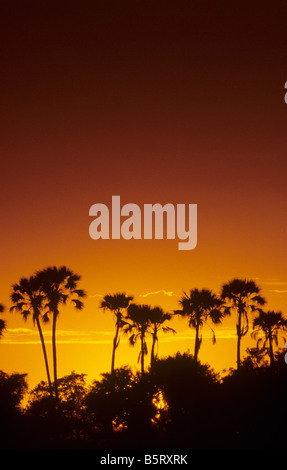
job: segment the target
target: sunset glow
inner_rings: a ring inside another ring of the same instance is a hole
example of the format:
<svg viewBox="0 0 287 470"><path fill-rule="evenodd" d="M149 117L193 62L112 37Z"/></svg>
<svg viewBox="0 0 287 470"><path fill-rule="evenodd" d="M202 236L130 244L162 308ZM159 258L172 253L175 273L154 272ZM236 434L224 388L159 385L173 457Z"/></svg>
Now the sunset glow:
<svg viewBox="0 0 287 470"><path fill-rule="evenodd" d="M31 315L25 320L17 308L10 314L12 285L46 268L65 266L81 277L76 288L86 292L81 310L70 302L59 304L56 333L58 378L72 373L85 374L89 384L110 372L116 325L114 312L99 307L104 295L122 293L133 297L133 302L161 308L171 314L180 308L180 297L193 289L209 289L219 297L223 285L234 279L253 280L266 300L265 310L280 311L287 319L287 219L286 200L287 149L285 85L286 79L286 12L283 7L249 5L247 9L205 2L130 2L126 7L120 2L67 2L54 6L33 1L1 6L1 27L4 47L1 83L1 249L0 302L6 308L0 317L7 324L0 340L0 369L7 373L27 374L29 390L47 379L39 332ZM221 376L236 368L237 314L235 310L219 323L203 324L199 360ZM156 349L159 359L187 352L194 355L196 330L187 318L177 315L165 324L176 331L159 331ZM121 323L115 357L115 367L129 366L140 374L140 338L133 346ZM52 314L50 309L48 323L41 322L51 375L53 366ZM256 347L251 335L255 311L249 315L249 329L241 342L241 359L248 355L245 349ZM145 370L151 363L152 335L149 331L146 335ZM162 391L154 402L159 414L167 405ZM284 347L284 338L279 337L275 352ZM161 205L155 219L151 205ZM161 220L163 206L170 208ZM151 226L151 220L158 220L155 228ZM216 340L213 345L212 326Z"/></svg>

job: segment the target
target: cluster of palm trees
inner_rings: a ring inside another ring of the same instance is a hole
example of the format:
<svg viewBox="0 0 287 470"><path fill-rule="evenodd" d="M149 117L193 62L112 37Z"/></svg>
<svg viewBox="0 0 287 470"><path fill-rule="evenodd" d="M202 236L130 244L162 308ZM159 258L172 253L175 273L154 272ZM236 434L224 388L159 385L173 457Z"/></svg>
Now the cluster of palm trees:
<svg viewBox="0 0 287 470"><path fill-rule="evenodd" d="M287 321L283 316L282 312L277 312L269 310L265 312L262 308L266 303L265 299L260 293L260 289L253 280L240 279L236 278L222 286L220 296L207 289L200 290L196 289L191 290L188 296L185 292L179 301L181 305L181 310L174 312L189 318L189 326L195 328L196 333L195 340L194 358L197 360L198 354L202 340L201 330L205 323L211 328L213 336L213 343L216 340L214 331L208 323L208 319L214 324L219 324L225 316L230 315L233 311L236 316L237 354L237 369L241 364L241 340L249 332L249 317L251 313L257 313L257 315L253 320L253 337L258 338L257 349L263 340L263 350L269 354L271 366L274 362L274 355L272 346L274 342L278 345L278 336L280 332L287 331ZM263 334L263 337L257 337Z"/></svg>
<svg viewBox="0 0 287 470"><path fill-rule="evenodd" d="M253 318L253 330L252 337L258 340L257 347L266 352L270 358L270 365L274 365L274 343L278 345L278 335L287 330L287 321L283 316L282 312L265 311L261 308L267 303L254 280L234 279L222 286L220 294L216 294L208 289L191 289L189 293L184 292L179 301L180 308L172 312L166 312L160 307L134 303L134 298L123 293L108 294L104 296L100 303L100 308L108 310L113 314L115 323L115 334L113 340L111 368L111 375L115 370L115 361L116 351L119 346L122 333L129 336L129 342L133 347L139 340L140 344L140 351L138 359L141 365L141 375L145 370L145 357L148 353L147 346L147 336L152 338L150 361L151 369L156 360L157 356L158 335L159 331L175 333L177 332L166 323L176 316L187 317L189 326L195 329L194 358L197 362L202 340L202 329L206 324L211 330L214 343L216 340L215 333L210 323L215 325L221 323L224 317L234 312L236 316L237 354L237 369L241 364L241 340L249 330L249 321L250 313L258 314ZM56 326L61 306L70 301L76 309L83 309L83 300L86 296L86 291L77 287L81 277L65 266L57 267L53 266L37 272L29 278L22 278L12 286L11 300L12 304L10 311L17 311L21 313L25 321L30 315L39 332L45 364L48 383L51 395L58 399L57 357L56 344ZM54 380L52 384L41 321L48 322L52 317L52 343ZM0 319L0 337L5 328L5 321ZM5 309L0 304L0 313Z"/></svg>
<svg viewBox="0 0 287 470"><path fill-rule="evenodd" d="M258 313L253 322L253 338L258 338L257 347L262 343L261 349L268 353L270 358L270 365L274 364L273 342L278 346L278 336L280 332L287 331L287 322L282 313L269 310L265 312L261 308L267 303L260 293L260 289L253 280L239 279L234 279L222 286L220 296L207 289L191 289L189 293L184 292L179 302L181 308L170 313L166 313L159 307L152 308L148 305L139 305L130 303L134 297L128 297L123 293L105 296L100 305L103 309L108 309L114 313L116 329L113 345L111 373L114 371L115 357L116 350L119 345L120 329L124 334L132 332L129 341L133 346L139 338L141 345L139 357L142 374L144 373L144 357L147 353L146 337L149 333L152 337L151 356L151 368L156 358L155 346L158 341L158 331L177 333L174 330L164 324L176 315L188 318L189 327L195 328L194 359L198 362L198 356L202 341L202 329L205 325L211 328L213 344L216 340L215 332L210 324L221 324L224 317L234 312L236 316L237 352L237 369L241 364L241 340L249 332L249 319L250 313Z"/></svg>
<svg viewBox="0 0 287 470"><path fill-rule="evenodd" d="M100 303L101 308L110 310L114 314L116 331L113 341L112 361L111 368L111 374L113 374L115 367L115 354L120 342L120 331L122 330L124 334L130 334L129 339L130 344L134 346L139 339L140 341L140 351L138 359L141 364L141 373L144 374L144 357L148 354L146 339L147 335L151 335L152 339L151 356L151 367L157 358L156 346L158 342L158 335L159 331L176 333L174 329L165 325L167 321L171 320L172 314L166 312L159 306L152 308L150 305L131 303L134 297L128 296L124 293L117 293L113 295L109 294L105 295L103 299Z"/></svg>
<svg viewBox="0 0 287 470"><path fill-rule="evenodd" d="M21 278L18 283L12 286L11 300L13 304L10 309L11 312L15 310L21 313L24 320L31 316L38 329L40 337L44 358L48 383L51 395L53 395L53 386L56 400L58 400L57 360L56 343L56 327L60 306L71 301L75 308L80 310L84 307L82 300L86 295L85 291L77 288L80 277L71 270L64 266L58 267L49 267L37 272L28 278ZM45 343L40 320L47 323L50 319L52 315L52 341L53 361L54 383L52 388L51 378L46 350Z"/></svg>

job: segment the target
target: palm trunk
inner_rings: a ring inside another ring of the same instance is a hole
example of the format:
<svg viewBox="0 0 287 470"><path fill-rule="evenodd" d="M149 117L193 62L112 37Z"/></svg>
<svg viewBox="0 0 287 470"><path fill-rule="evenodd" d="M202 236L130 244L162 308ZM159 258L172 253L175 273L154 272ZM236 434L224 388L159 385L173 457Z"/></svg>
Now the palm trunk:
<svg viewBox="0 0 287 470"><path fill-rule="evenodd" d="M239 369L241 364L240 357L240 352L241 334L241 315L240 311L238 316L237 333L237 369Z"/></svg>
<svg viewBox="0 0 287 470"><path fill-rule="evenodd" d="M45 365L46 369L47 378L49 387L50 395L53 396L52 390L52 386L50 376L49 368L48 364L48 360L46 350L44 339L41 327L38 316L36 316L36 322L38 329L40 337L42 347L44 358Z"/></svg>
<svg viewBox="0 0 287 470"><path fill-rule="evenodd" d="M112 360L111 367L111 374L115 373L114 372L115 364L115 356L116 350L118 346L118 338L119 334L120 326L119 322L117 322L116 333L113 342Z"/></svg>
<svg viewBox="0 0 287 470"><path fill-rule="evenodd" d="M151 355L151 368L154 364L155 360L155 348L157 337L157 335L155 331L152 336L153 340L152 339Z"/></svg>
<svg viewBox="0 0 287 470"><path fill-rule="evenodd" d="M145 351L144 344L144 335L142 332L141 337L141 374L143 378L144 372L144 349Z"/></svg>
<svg viewBox="0 0 287 470"><path fill-rule="evenodd" d="M58 396L58 392L57 373L57 363L56 344L56 322L58 313L58 309L53 312L53 316L52 335L52 341L53 357L54 377L54 386L55 394L57 402L58 402L59 397Z"/></svg>
<svg viewBox="0 0 287 470"><path fill-rule="evenodd" d="M270 363L270 367L273 367L274 363L274 356L272 342L272 334L271 330L268 331L269 345L269 349Z"/></svg>
<svg viewBox="0 0 287 470"><path fill-rule="evenodd" d="M195 344L194 355L195 362L198 362L199 343L199 326L197 323L196 328Z"/></svg>

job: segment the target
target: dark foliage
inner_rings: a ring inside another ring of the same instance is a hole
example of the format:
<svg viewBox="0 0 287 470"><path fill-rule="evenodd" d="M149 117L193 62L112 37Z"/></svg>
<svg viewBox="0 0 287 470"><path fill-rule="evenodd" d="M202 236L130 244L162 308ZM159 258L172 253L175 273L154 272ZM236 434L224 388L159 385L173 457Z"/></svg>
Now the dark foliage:
<svg viewBox="0 0 287 470"><path fill-rule="evenodd" d="M73 372L68 376L59 379L59 404L50 396L48 384L43 381L31 392L25 409L21 409L20 404L27 387L24 375L0 373L1 449L137 449L141 450L172 449L192 450L201 449L285 449L284 429L287 418L287 407L285 398L287 386L287 369L282 352L277 354L274 368L264 365L258 367L253 360L244 360L240 369L232 370L222 379L206 364L202 364L188 353L171 356L156 361L150 371L143 374L134 374L128 366L114 370L113 374L106 373L87 387L84 375Z"/></svg>

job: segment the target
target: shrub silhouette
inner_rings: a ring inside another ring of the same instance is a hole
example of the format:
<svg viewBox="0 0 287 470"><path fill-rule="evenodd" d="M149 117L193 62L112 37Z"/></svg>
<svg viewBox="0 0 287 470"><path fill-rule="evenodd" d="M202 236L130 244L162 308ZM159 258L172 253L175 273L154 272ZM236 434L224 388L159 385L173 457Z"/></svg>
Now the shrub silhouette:
<svg viewBox="0 0 287 470"><path fill-rule="evenodd" d="M15 373L10 375L0 370L0 448L12 448L18 445L20 441L22 433L21 426L21 404L28 387L26 380L26 374L19 374Z"/></svg>
<svg viewBox="0 0 287 470"><path fill-rule="evenodd" d="M151 372L153 381L162 392L167 402L169 409L169 423L168 425L170 436L173 442L179 446L186 445L190 446L192 441L196 447L204 446L207 441L206 436L207 432L206 423L212 424L213 416L217 405L216 398L219 392L219 376L206 364L202 364L188 353L179 353L156 361Z"/></svg>

